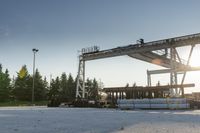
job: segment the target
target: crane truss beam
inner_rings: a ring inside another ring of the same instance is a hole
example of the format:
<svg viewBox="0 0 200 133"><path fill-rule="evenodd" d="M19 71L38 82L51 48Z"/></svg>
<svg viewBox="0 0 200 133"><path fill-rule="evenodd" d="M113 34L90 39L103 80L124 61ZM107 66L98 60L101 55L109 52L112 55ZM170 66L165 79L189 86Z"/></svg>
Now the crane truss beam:
<svg viewBox="0 0 200 133"><path fill-rule="evenodd" d="M196 34L194 34L185 36L172 38L156 41L144 43L143 45L139 44L132 45L120 47L115 48L107 50L100 51L95 53L86 53L82 55L83 60L87 61L92 60L105 58L118 56L134 54L139 53L150 51L161 50L161 49L165 49L173 47L175 48L177 47L181 47L195 44L199 44L200 42L200 33Z"/></svg>

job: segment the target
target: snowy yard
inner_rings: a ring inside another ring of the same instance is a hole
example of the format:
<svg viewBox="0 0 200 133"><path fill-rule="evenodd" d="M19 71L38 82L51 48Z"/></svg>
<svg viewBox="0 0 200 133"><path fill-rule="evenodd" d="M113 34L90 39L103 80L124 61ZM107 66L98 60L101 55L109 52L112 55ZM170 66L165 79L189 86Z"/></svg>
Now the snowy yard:
<svg viewBox="0 0 200 133"><path fill-rule="evenodd" d="M110 109L75 108L57 108L35 107L4 107L0 109L0 133L157 133L200 133L200 111L198 110L193 111L191 110L182 111L158 110L145 110L125 111Z"/></svg>

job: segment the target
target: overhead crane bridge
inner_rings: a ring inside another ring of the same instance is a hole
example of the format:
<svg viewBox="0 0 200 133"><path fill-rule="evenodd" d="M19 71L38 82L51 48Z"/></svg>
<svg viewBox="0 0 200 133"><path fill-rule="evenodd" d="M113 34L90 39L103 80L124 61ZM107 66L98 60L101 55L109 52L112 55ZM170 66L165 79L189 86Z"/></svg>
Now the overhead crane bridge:
<svg viewBox="0 0 200 133"><path fill-rule="evenodd" d="M82 98L84 99L86 95L85 86L85 62L87 61L99 59L119 56L128 55L129 57L144 61L150 63L152 63L163 67L166 69L147 71L147 86L150 87L151 85L151 75L154 74L166 73L170 73L170 85L168 85L168 87L170 91L170 96L173 97L178 97L183 96L184 92L184 82L187 70L188 71L199 71L200 67L193 67L189 65L190 61L193 50L195 46L195 45L200 44L200 33L196 34L195 34L178 37L170 38L156 41L148 42L144 42L143 39L140 43L132 44L126 46L118 47L106 50L101 50L101 52L97 46L89 49L82 49L82 52L80 56L79 54L79 64L77 80L76 93L76 98ZM190 46L190 50L189 52L188 59L186 60L181 59L181 58L176 48L180 47L184 47L186 46ZM181 84L178 84L178 81L177 76L178 74L182 74ZM176 87L177 85L181 86L180 87Z"/></svg>

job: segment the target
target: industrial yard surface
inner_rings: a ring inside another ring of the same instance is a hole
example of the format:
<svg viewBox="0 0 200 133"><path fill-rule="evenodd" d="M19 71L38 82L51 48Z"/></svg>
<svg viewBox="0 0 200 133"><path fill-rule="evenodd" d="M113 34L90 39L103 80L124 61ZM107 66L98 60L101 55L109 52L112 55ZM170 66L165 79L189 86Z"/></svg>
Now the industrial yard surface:
<svg viewBox="0 0 200 133"><path fill-rule="evenodd" d="M200 110L142 110L126 111L111 109L104 109L82 108L57 108L35 107L4 107L0 109L0 132L3 133L200 133Z"/></svg>

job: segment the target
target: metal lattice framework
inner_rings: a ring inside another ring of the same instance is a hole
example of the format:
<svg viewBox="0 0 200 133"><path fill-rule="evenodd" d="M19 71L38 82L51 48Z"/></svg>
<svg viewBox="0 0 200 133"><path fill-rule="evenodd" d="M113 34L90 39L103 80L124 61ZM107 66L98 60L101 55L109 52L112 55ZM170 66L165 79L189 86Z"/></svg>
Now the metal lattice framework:
<svg viewBox="0 0 200 133"><path fill-rule="evenodd" d="M82 56L79 56L79 64L78 73L77 82L76 91L76 95L77 99L79 97L85 98L85 81L84 83L85 79L85 62L82 58Z"/></svg>
<svg viewBox="0 0 200 133"><path fill-rule="evenodd" d="M200 67L191 67L189 64L193 49L196 44L200 44L200 33L196 34L195 34L178 37L161 40L143 43L137 44L132 44L127 46L119 47L111 49L99 51L95 51L87 53L82 53L79 57L79 65L77 81L76 96L76 98L85 98L85 61L93 60L112 57L127 55L130 57L161 66L167 68L165 69L159 70L147 71L147 82L148 86L151 86L151 75L153 74L166 73L170 73L170 85L174 86L178 84L177 78L177 74L183 74L183 77L181 83L183 85L187 70L188 71L195 71L200 70ZM187 62L182 59L181 59L176 49L178 47L183 47L185 46L191 46L191 48L189 56ZM179 95L184 93L184 89L171 88L170 95L173 96L179 96Z"/></svg>

